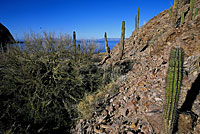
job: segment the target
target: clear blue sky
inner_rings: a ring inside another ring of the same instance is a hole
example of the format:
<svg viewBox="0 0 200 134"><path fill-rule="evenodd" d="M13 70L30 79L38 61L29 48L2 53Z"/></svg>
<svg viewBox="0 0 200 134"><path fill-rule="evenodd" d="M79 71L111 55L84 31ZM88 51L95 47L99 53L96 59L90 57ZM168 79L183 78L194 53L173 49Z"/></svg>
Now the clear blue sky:
<svg viewBox="0 0 200 134"><path fill-rule="evenodd" d="M173 0L0 0L0 22L8 28L15 38L20 39L24 37L24 33L30 33L31 31L35 32L42 33L42 31L50 32L54 32L57 34L63 33L67 33L71 35L73 31L76 31L78 39L96 39L104 37L104 32L107 32L107 36L110 38L119 38L121 29L121 23L124 19L126 27L126 37L130 36L134 29L134 17L137 13L137 7L140 7L140 26L158 14L162 11L169 8L173 2Z"/></svg>

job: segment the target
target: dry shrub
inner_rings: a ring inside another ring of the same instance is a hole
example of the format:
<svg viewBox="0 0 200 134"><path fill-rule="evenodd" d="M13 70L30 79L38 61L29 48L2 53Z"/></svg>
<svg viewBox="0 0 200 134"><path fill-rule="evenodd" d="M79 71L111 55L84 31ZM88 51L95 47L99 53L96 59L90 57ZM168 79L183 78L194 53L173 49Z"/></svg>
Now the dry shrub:
<svg viewBox="0 0 200 134"><path fill-rule="evenodd" d="M75 106L83 98L85 94L96 91L103 83L103 72L94 63L93 54L97 52L94 44L90 45L86 44L82 46L80 52L74 54L71 36L66 35L58 37L51 33L45 33L42 35L32 33L29 37L28 35L22 48L21 48L16 44L9 47L7 53L1 52L0 55L0 127L0 133L64 133L69 132L70 127L74 124L74 122L78 117L77 111Z"/></svg>

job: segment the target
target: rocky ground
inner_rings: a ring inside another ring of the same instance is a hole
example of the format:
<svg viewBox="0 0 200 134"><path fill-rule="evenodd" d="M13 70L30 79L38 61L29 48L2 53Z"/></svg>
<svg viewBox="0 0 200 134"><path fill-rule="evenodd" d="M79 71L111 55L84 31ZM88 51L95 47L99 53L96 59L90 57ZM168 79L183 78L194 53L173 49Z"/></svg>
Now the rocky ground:
<svg viewBox="0 0 200 134"><path fill-rule="evenodd" d="M120 87L118 92L111 96L107 94L102 102L99 102L96 107L97 110L94 112L92 118L85 120L81 119L72 131L73 134L92 134L96 133L115 134L159 134L162 128L162 114L165 95L165 79L168 67L170 49L174 46L180 46L185 50L184 61L184 67L182 87L179 101L177 118L178 124L177 129L180 134L200 134L200 96L199 92L200 88L200 12L199 10L197 16L192 20L190 18L190 4L186 4L180 8L179 7L177 21L176 25L172 25L169 15L168 10L162 12L153 18L145 25L138 30L133 32L130 38L125 41L125 55L121 61L118 60L120 48L118 44L112 51L111 59L110 57L102 67L103 69L110 65L122 64L127 65L126 63L131 63L131 66L128 66L129 69L126 74L122 75L117 79L116 84ZM183 10L185 11L185 20L181 25L180 20L180 15ZM200 9L200 1L196 0L195 7Z"/></svg>

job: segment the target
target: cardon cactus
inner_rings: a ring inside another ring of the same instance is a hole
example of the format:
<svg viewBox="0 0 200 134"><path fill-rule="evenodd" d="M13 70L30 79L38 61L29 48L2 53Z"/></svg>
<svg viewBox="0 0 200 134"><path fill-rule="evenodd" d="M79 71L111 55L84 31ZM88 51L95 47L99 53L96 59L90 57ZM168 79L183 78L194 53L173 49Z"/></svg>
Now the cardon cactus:
<svg viewBox="0 0 200 134"><path fill-rule="evenodd" d="M76 49L76 34L74 30L73 35L73 43L74 49L73 47L74 51L74 56L75 62L77 57L75 56L77 56Z"/></svg>
<svg viewBox="0 0 200 134"><path fill-rule="evenodd" d="M105 31L105 43L106 55L109 56L110 56L110 49L108 45L107 38L107 33Z"/></svg>
<svg viewBox="0 0 200 134"><path fill-rule="evenodd" d="M135 15L135 30L139 29L137 27L137 15Z"/></svg>
<svg viewBox="0 0 200 134"><path fill-rule="evenodd" d="M172 25L176 26L176 20L177 22L176 18L177 20L178 7L178 0L174 0L174 3L172 13Z"/></svg>
<svg viewBox="0 0 200 134"><path fill-rule="evenodd" d="M73 40L74 52L76 55L76 32L74 30L73 35Z"/></svg>
<svg viewBox="0 0 200 134"><path fill-rule="evenodd" d="M182 79L183 61L183 56L184 52L182 48L178 47L179 48L172 48L170 55L168 73L166 79L166 87L165 100L163 112L163 123L162 134L172 134L174 128L174 124L176 120L176 114L179 97L181 86Z"/></svg>
<svg viewBox="0 0 200 134"><path fill-rule="evenodd" d="M121 49L120 56L120 61L122 59L124 52L124 46L125 32L125 21L122 21L121 35L120 45Z"/></svg>
<svg viewBox="0 0 200 134"><path fill-rule="evenodd" d="M139 29L139 6L137 9L137 29Z"/></svg>
<svg viewBox="0 0 200 134"><path fill-rule="evenodd" d="M172 7L170 7L168 11L170 19L172 16Z"/></svg>

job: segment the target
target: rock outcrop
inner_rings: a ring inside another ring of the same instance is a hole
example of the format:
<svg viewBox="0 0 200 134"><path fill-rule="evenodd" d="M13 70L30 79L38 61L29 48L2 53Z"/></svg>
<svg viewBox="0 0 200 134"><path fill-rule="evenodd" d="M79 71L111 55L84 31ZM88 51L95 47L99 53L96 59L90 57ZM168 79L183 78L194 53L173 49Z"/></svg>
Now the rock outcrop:
<svg viewBox="0 0 200 134"><path fill-rule="evenodd" d="M7 44L14 43L15 41L15 40L9 31L4 25L0 23L0 44L1 48L3 48L5 52L7 49Z"/></svg>
<svg viewBox="0 0 200 134"><path fill-rule="evenodd" d="M164 11L150 20L147 24L143 26L138 30L133 32L130 38L125 41L125 47L123 59L119 62L128 61L126 60L132 61L132 69L129 69L127 73L119 77L115 84L119 85L119 92L112 96L106 97L101 103L97 103L96 110L91 118L87 120L80 120L72 131L73 134L92 134L96 133L117 134L119 133L124 134L159 134L162 127L162 117L163 105L165 97L165 79L169 63L169 53L171 48L178 45L182 47L185 50L183 80L178 107L177 124L177 131L184 134L199 134L200 132L200 85L200 10L192 20L189 16L190 6L186 0L183 6L178 9L178 16L175 28L172 24L167 10ZM112 52L111 56L102 67L105 68L110 65L116 65L120 52L119 45L116 45ZM180 23L181 11L185 11L185 22ZM195 0L195 8L200 9L200 0Z"/></svg>

